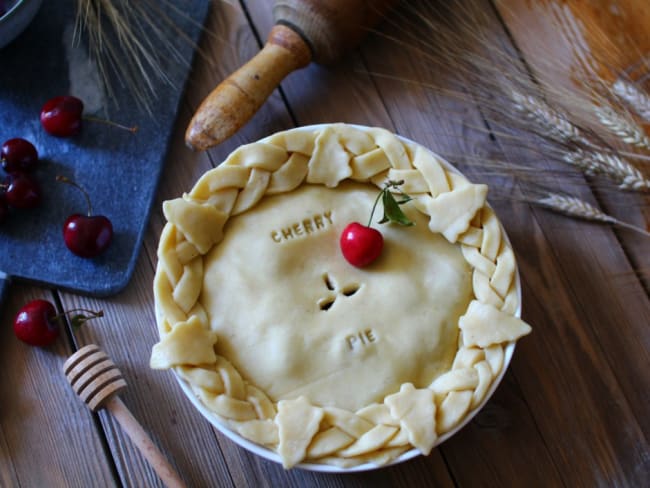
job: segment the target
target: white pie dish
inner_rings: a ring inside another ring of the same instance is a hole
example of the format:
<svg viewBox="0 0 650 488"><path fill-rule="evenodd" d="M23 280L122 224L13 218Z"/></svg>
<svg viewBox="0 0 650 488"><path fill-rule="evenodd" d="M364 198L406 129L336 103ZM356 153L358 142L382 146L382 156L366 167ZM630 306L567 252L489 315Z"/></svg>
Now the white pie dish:
<svg viewBox="0 0 650 488"><path fill-rule="evenodd" d="M184 393L201 414L221 433L240 446L264 458L279 463L283 463L280 455L243 437L229 428L224 421L206 407L195 394L187 382L175 373L177 379ZM504 351L503 365L499 373L493 380L483 400L473 409L467 413L461 422L452 429L439 436L436 440L435 447L451 437L470 421L483 407L491 397L505 374L515 349L515 342L505 344ZM413 458L421 454L419 450L412 448L386 464L381 466L367 463L345 468L334 465L303 462L297 465L297 468L320 472L339 473L356 472L377 469L381 467L393 465ZM520 318L521 312L521 286L518 271L515 266L515 285L518 304L515 316ZM315 125L299 128L298 130L312 131L323 129L327 125ZM447 170L460 174L458 170L446 161L442 160ZM413 141L400 137L403 142L416 145ZM500 227L505 240L509 244L506 232ZM366 128L359 126L351 126L362 130Z"/></svg>
<svg viewBox="0 0 650 488"><path fill-rule="evenodd" d="M222 434L241 447L263 458L282 465L282 460L278 454L243 437L229 428L218 416L209 410L205 406L192 391L187 382L175 374L175 377L179 383L183 392L199 412ZM378 465L367 463L346 468L327 464L307 463L300 463L294 468L317 472L332 473L348 473L368 471L395 465L422 455L416 448L412 448L385 465ZM434 448L453 436L472 420L486 404L498 387L507 370L515 349L515 343L510 343L505 347L504 363L501 373L494 381L483 401L455 428L438 437Z"/></svg>

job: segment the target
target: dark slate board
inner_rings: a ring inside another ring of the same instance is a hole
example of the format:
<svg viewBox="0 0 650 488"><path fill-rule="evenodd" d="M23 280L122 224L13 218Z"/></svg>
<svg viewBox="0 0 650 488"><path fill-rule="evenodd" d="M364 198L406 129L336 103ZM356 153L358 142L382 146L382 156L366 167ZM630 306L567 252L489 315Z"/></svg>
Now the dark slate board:
<svg viewBox="0 0 650 488"><path fill-rule="evenodd" d="M128 282L133 272L167 150L172 129L194 52L194 45L170 33L170 37L187 62L183 63L167 58L163 61L173 86L157 80L154 116L139 108L127 90L118 88L115 99L102 104L94 103L101 85L79 71L69 76L69 66L89 66L82 60L87 53L82 43L71 51L70 41L74 22L74 2L46 1L29 27L12 43L0 50L0 142L13 137L22 137L32 141L37 148L42 161L36 177L43 188L44 200L40 209L15 211L0 229L0 286L3 282L2 271L10 277L96 296L106 296L120 291ZM62 225L69 214L87 212L83 195L71 186L54 182L58 173L74 179L91 194L94 213L108 216L114 227L114 240L105 254L92 260L74 256L65 246L62 237ZM81 134L74 138L62 139L47 135L40 125L39 114L43 103L52 96L70 94L89 99L99 110L97 115L140 128L135 134L98 123L85 122ZM169 11L175 22L193 41L198 41L209 6L209 0L182 0L173 2L180 10ZM69 93L76 88L84 94ZM163 10L166 2L160 2Z"/></svg>

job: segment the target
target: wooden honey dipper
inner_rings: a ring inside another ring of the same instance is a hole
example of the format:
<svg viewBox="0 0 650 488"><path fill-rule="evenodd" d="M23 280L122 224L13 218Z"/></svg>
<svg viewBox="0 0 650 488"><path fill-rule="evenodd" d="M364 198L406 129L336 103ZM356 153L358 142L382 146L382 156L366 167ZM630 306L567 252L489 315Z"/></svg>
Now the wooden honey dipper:
<svg viewBox="0 0 650 488"><path fill-rule="evenodd" d="M360 41L364 34L379 21L398 0L277 0L273 10L275 23L262 50L254 57L215 88L204 100L195 113L186 131L185 140L189 147L196 150L204 150L218 144L236 132L252 117L285 77L293 71L306 66L312 61L323 64L332 63Z"/></svg>
<svg viewBox="0 0 650 488"><path fill-rule="evenodd" d="M126 387L126 383L117 367L99 347L91 344L83 347L77 351L66 360L63 366L63 372L73 389L90 408L94 412L104 408L110 412L150 464L167 487L185 487L184 483L135 418L117 395L119 391Z"/></svg>

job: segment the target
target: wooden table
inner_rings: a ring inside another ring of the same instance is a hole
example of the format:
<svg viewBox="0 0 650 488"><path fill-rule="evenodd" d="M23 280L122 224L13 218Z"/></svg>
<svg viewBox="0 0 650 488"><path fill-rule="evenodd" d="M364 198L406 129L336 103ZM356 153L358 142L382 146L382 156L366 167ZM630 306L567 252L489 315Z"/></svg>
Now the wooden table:
<svg viewBox="0 0 650 488"><path fill-rule="evenodd" d="M648 239L630 232L570 219L510 198L491 200L514 245L523 283L523 316L533 327L533 334L520 341L505 379L483 411L458 434L426 456L375 472L346 475L331 475L291 470L254 456L216 432L183 395L171 372L152 371L148 365L151 347L157 341L152 288L158 237L164 223L160 203L191 188L200 175L220 162L233 148L295 125L340 121L385 127L421 143L442 154L486 157L498 153L505 159L517 161L525 156L522 149L485 130L479 106L465 105L416 83L395 80L427 81L424 60L383 34L400 37L400 29L386 24L334 68L314 65L291 75L243 131L207 153L193 153L183 144L183 133L191 115L208 90L256 52L272 23L271 1L247 0L240 2L214 2L202 44L204 55L196 60L173 137L166 166L135 273L128 287L115 297L96 299L14 282L2 310L0 344L0 487L161 486L157 477L110 416L91 413L72 392L60 371L63 362L76 348L89 343L99 344L120 367L129 385L120 397L169 457L189 486L560 486L650 486L650 302L648 298ZM104 310L105 317L64 335L54 345L44 349L28 347L13 336L11 321L20 306L33 298L53 299L62 310L78 307ZM641 196L625 194L618 199L599 199L603 208L645 228L649 202ZM571 190L595 204L598 196L580 175ZM487 175L484 179L502 191L512 182ZM494 16L495 31L510 43ZM486 11L494 14L486 0Z"/></svg>

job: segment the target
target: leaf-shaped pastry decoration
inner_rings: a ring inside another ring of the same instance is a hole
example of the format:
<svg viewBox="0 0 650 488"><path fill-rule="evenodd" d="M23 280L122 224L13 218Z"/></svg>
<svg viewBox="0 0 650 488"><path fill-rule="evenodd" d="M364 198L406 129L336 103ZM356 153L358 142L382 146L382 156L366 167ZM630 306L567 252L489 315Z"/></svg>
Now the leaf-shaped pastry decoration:
<svg viewBox="0 0 650 488"><path fill-rule="evenodd" d="M429 454L437 438L435 424L436 407L433 391L428 389L416 389L411 383L404 383L399 392L385 397L385 403L389 406L392 416L400 420L401 428L407 430L410 443L418 449L425 455Z"/></svg>
<svg viewBox="0 0 650 488"><path fill-rule="evenodd" d="M432 232L441 233L448 241L453 243L457 241L459 236L468 230L471 221L478 210L482 208L485 203L487 194L487 186L470 184L460 188L441 194L434 198L427 199L425 204L427 212L430 216L429 228Z"/></svg>
<svg viewBox="0 0 650 488"><path fill-rule="evenodd" d="M228 217L228 215L207 204L202 204L187 200L183 198L163 202L163 212L167 220L175 225L185 237L190 242L203 254L207 252L213 245L221 241L223 234L223 227Z"/></svg>
<svg viewBox="0 0 650 488"><path fill-rule="evenodd" d="M319 428L320 423L324 414L323 410L310 404L306 398L302 396L296 399L278 401L278 413L275 419L279 432L279 439L278 452L282 459L282 463L285 468L290 468L304 459L308 447Z"/></svg>
<svg viewBox="0 0 650 488"><path fill-rule="evenodd" d="M215 362L216 356L213 345L217 342L217 334L203 326L201 322L196 316L192 316L186 321L174 325L170 333L164 336L160 342L153 346L150 362L150 367L154 369L164 369L179 365L194 365L209 364Z"/></svg>
<svg viewBox="0 0 650 488"><path fill-rule="evenodd" d="M531 327L526 323L516 317L501 311L491 305L481 303L474 299L470 304L465 314L459 320L459 326L463 334L463 344L468 347L476 346L484 348L492 345L516 340L521 337L531 332Z"/></svg>
<svg viewBox="0 0 650 488"><path fill-rule="evenodd" d="M341 144L338 138L334 136L333 132L331 128L326 128L316 140L316 144L314 152L309 162L309 171L307 177L307 182L312 183L321 183L330 188L335 187L343 180L347 178L352 174L352 170L350 166L350 155Z"/></svg>

